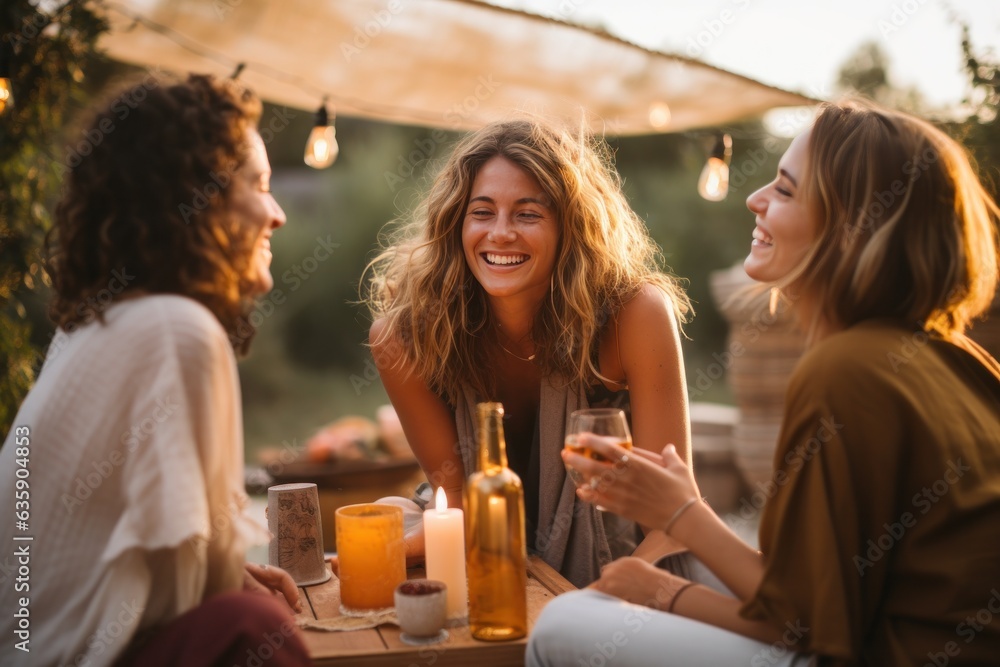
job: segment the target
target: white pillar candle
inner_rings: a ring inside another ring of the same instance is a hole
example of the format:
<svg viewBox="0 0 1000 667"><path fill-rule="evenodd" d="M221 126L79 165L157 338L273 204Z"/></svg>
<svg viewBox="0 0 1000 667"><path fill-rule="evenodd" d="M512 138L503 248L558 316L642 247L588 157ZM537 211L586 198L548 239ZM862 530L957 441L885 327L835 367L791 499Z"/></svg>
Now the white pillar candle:
<svg viewBox="0 0 1000 667"><path fill-rule="evenodd" d="M425 510L423 517L425 544L426 574L428 579L444 582L447 586L447 605L449 617L463 617L467 615L468 594L467 589L464 526L464 515L461 509L447 507L447 499L442 486L436 491L435 508Z"/></svg>

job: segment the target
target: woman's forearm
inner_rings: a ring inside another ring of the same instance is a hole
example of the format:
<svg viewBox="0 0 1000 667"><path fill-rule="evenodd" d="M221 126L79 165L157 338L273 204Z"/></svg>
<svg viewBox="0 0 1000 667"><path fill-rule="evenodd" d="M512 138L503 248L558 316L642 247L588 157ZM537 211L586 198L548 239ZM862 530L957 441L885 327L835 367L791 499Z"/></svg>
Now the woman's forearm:
<svg viewBox="0 0 1000 667"><path fill-rule="evenodd" d="M770 624L760 621L751 621L740 616L739 611L742 604L739 600L723 594L702 585L695 585L681 591L673 604L672 613L713 625L762 642L771 643L781 640L781 633Z"/></svg>
<svg viewBox="0 0 1000 667"><path fill-rule="evenodd" d="M668 554L677 553L686 549L685 545L674 539L668 536L661 530L649 530L643 527L645 536L632 555L651 563Z"/></svg>
<svg viewBox="0 0 1000 667"><path fill-rule="evenodd" d="M761 554L741 540L708 505L699 502L683 513L672 527L670 536L685 545L696 556L727 586L740 601L746 601L754 594L759 586L764 574L764 563Z"/></svg>

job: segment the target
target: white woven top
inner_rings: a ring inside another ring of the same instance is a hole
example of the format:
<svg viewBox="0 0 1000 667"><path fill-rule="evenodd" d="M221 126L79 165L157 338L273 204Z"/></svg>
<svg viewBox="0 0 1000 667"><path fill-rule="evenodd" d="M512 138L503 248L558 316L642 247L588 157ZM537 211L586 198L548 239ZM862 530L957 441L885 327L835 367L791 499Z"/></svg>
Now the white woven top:
<svg viewBox="0 0 1000 667"><path fill-rule="evenodd" d="M242 487L243 450L239 386L233 350L218 320L202 305L180 296L149 296L123 302L108 309L104 326L96 321L53 339L41 374L20 410L0 455L0 497L14 499L17 460L16 435L29 428L30 514L27 530L18 530L11 520L0 522L0 538L7 546L30 545L30 591L19 593L30 598L31 630L30 654L13 649L15 620L10 612L0 617L0 651L6 664L110 664L137 631L179 616L213 593L240 588L246 544L267 535L241 514L247 500ZM14 610L14 585L4 585L3 609ZM13 536L34 536L31 542L12 542Z"/></svg>

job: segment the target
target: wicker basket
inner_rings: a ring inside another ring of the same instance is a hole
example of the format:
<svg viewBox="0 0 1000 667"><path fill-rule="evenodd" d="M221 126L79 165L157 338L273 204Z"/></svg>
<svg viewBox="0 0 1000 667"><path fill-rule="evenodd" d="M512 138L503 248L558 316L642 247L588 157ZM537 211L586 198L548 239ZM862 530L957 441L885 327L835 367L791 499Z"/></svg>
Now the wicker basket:
<svg viewBox="0 0 1000 667"><path fill-rule="evenodd" d="M727 380L736 399L739 415L733 434L735 461L752 490L769 481L773 474L772 464L783 415L785 395L791 374L804 349L804 337L787 311L780 308L774 314L769 311L769 293L747 294L754 283L744 272L741 264L726 270L714 272L711 276L713 298L730 326L726 358L730 360L727 370Z"/></svg>
<svg viewBox="0 0 1000 667"><path fill-rule="evenodd" d="M745 491L744 482L735 463L733 438L740 411L730 406L695 402L690 405L692 452L695 475L700 491L718 514L734 511Z"/></svg>

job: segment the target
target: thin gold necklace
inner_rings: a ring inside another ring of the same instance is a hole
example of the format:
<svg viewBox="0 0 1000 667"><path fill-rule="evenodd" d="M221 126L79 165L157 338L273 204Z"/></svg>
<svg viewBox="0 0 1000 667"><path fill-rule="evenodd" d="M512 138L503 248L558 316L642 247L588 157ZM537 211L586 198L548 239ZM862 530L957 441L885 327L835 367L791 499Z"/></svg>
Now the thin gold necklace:
<svg viewBox="0 0 1000 667"><path fill-rule="evenodd" d="M504 346L498 336L497 341L498 345L506 352L512 356L524 362L529 362L533 361L537 357L537 353L532 354L526 358L516 354ZM503 333L498 322L497 327L498 333Z"/></svg>
<svg viewBox="0 0 1000 667"><path fill-rule="evenodd" d="M522 361L527 362L531 362L536 358L537 354L533 354L526 358L516 354L504 346L498 340L497 342L503 350L512 356Z"/></svg>

